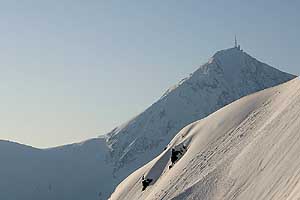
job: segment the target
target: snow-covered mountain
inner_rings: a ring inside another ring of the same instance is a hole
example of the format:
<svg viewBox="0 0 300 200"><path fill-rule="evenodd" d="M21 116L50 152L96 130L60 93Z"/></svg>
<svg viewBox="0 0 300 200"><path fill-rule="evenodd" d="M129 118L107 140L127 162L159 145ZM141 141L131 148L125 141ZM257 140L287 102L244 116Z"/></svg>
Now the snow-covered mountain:
<svg viewBox="0 0 300 200"><path fill-rule="evenodd" d="M160 99L138 116L127 123L113 130L108 136L107 142L111 149L111 156L114 163L116 176L121 176L131 170L135 169L149 161L161 152L180 129L190 123L205 117L222 107L244 96L287 81L295 76L284 73L265 64L260 62L238 48L231 48L218 52L205 64L188 77L166 91L164 95Z"/></svg>
<svg viewBox="0 0 300 200"><path fill-rule="evenodd" d="M264 199L289 200L300 198L300 131L300 78L295 79L281 85L261 91L238 100L203 119L193 123L182 129L169 144L168 148L153 160L133 173L120 184L112 195L111 200L123 199L140 200L171 200L187 199L216 200L223 199L260 200ZM180 158L170 170L169 170L171 149L181 149L184 145L186 148ZM142 176L153 180L144 192L142 190Z"/></svg>
<svg viewBox="0 0 300 200"><path fill-rule="evenodd" d="M238 48L231 48L218 52L205 64L188 77L166 91L160 99L139 115L128 122L114 129L104 137L89 140L78 144L74 144L48 149L37 149L5 141L0 142L0 199L45 199L64 199L80 200L85 199L106 199L118 183L135 170L159 155L178 132L185 126L207 116L222 107L248 94L283 83L296 76L282 72L256 60Z"/></svg>

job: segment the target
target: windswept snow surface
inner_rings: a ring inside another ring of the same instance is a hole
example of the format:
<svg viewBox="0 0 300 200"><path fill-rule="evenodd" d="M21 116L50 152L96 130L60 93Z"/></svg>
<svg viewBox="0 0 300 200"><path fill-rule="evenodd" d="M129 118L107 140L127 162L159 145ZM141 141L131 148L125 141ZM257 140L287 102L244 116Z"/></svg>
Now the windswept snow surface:
<svg viewBox="0 0 300 200"><path fill-rule="evenodd" d="M166 150L153 160L130 175L117 188L109 200L121 200L125 199L136 200L186 199L217 200L237 199L246 200L277 199L291 200L300 199L300 79L296 78L288 82L272 88L267 89L240 99L208 116L183 128L173 139ZM176 148L183 144L187 146L187 151L177 163L172 168L168 169L171 148ZM141 179L143 175L154 180L142 193Z"/></svg>
<svg viewBox="0 0 300 200"><path fill-rule="evenodd" d="M216 53L211 59L192 74L165 92L160 99L139 115L120 126L114 129L103 138L92 139L79 144L68 145L50 149L36 149L8 142L0 142L0 199L11 200L19 199L28 200L36 199L77 200L87 199L92 200L107 199L115 187L119 183L131 173L151 160L161 153L166 146L183 127L195 121L205 117L222 107L248 94L283 83L296 77L280 71L258 61L237 48L230 48ZM168 157L162 157L160 162L154 167L158 169L165 166L164 162L168 162ZM159 170L153 170L154 176L160 176Z"/></svg>

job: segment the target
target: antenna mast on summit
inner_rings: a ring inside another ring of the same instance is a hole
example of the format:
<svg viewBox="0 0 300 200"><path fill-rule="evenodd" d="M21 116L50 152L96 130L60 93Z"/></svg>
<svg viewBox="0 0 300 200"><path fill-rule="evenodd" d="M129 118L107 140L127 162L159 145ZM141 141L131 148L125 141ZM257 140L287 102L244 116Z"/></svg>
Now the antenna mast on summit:
<svg viewBox="0 0 300 200"><path fill-rule="evenodd" d="M237 43L236 34L235 36L235 43L234 47L237 48Z"/></svg>

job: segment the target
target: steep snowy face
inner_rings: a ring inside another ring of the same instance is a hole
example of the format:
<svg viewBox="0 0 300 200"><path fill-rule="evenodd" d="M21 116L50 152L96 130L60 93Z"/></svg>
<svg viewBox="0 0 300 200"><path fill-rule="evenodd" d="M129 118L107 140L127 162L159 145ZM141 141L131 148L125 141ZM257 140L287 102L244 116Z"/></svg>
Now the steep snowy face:
<svg viewBox="0 0 300 200"><path fill-rule="evenodd" d="M289 200L300 198L300 161L299 157L300 145L300 79L296 78L288 82L242 98L224 107L205 118L187 126L180 131L169 144L167 149L154 159L127 177L116 189L109 199L114 200L125 199L164 200L200 199L207 200L230 200L234 199L241 200L262 200L266 199ZM171 149L181 149L182 154L170 169ZM142 178L153 181L142 192Z"/></svg>
<svg viewBox="0 0 300 200"><path fill-rule="evenodd" d="M295 76L280 71L260 62L237 48L230 48L216 53L207 63L203 65L189 77L183 80L173 87L166 91L161 98L142 113L127 123L122 126L118 127L108 134L107 142L111 149L110 153L114 164L114 174L118 177L123 177L152 159L162 151L179 130L190 123L203 118L222 107L248 94L283 83L295 77Z"/></svg>

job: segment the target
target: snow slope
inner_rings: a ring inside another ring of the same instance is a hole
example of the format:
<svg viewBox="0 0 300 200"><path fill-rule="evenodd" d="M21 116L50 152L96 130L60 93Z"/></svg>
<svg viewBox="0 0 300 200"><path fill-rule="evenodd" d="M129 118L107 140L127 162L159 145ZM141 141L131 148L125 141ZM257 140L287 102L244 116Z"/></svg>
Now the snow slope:
<svg viewBox="0 0 300 200"><path fill-rule="evenodd" d="M163 199L208 199L212 200L227 199L257 200L264 199L288 200L300 198L300 79L296 78L288 82L272 88L267 89L240 99L208 116L183 128L173 139L166 150L153 160L133 173L120 184L112 195L110 200L123 199L142 199L146 200ZM172 168L168 169L171 148L177 148L183 144L187 146L187 151ZM142 193L141 179L143 175L154 180L150 186Z"/></svg>
<svg viewBox="0 0 300 200"><path fill-rule="evenodd" d="M288 81L296 76L282 72L258 61L236 47L217 52L206 64L199 67L194 73L171 88L156 102L135 118L114 129L103 138L92 139L79 144L68 145L50 149L37 149L8 142L0 141L0 199L44 199L71 200L92 199L106 199L115 187L119 183L131 173L160 154L173 137L186 125L203 118L227 104L246 95Z"/></svg>

